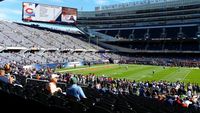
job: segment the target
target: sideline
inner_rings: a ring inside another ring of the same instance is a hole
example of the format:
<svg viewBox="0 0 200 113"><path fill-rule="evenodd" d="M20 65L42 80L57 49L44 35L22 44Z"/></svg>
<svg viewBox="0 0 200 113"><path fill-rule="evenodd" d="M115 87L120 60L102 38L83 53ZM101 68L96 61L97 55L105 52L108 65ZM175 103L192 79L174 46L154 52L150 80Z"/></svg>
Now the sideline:
<svg viewBox="0 0 200 113"><path fill-rule="evenodd" d="M115 64L108 64L110 65L105 65L97 66L87 67L75 69L69 69L58 71L56 72L66 72L80 70L87 69L91 69L99 67L111 66L115 66Z"/></svg>

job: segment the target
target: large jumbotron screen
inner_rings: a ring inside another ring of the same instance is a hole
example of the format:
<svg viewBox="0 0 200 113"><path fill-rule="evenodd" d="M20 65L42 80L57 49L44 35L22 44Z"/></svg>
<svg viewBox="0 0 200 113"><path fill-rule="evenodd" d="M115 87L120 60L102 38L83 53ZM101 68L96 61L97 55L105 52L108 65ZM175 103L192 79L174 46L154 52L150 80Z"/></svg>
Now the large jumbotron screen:
<svg viewBox="0 0 200 113"><path fill-rule="evenodd" d="M77 9L73 8L57 6L55 6L43 4L34 3L24 2L23 5L22 16L22 20L24 21L28 21L43 22L60 23L75 23L77 19Z"/></svg>

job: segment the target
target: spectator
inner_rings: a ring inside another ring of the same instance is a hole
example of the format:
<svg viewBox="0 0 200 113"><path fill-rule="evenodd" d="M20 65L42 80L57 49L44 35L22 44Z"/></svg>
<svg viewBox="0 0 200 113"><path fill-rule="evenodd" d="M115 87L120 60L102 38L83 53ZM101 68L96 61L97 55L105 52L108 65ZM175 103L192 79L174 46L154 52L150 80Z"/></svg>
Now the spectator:
<svg viewBox="0 0 200 113"><path fill-rule="evenodd" d="M12 71L11 70L10 64L5 64L4 69L5 73L8 74Z"/></svg>
<svg viewBox="0 0 200 113"><path fill-rule="evenodd" d="M62 92L62 90L59 86L58 88L56 84L57 82L57 75L53 74L52 75L50 81L48 85L48 86L47 90L52 94L50 95L54 95L59 92Z"/></svg>
<svg viewBox="0 0 200 113"><path fill-rule="evenodd" d="M78 82L76 78L74 77L73 76L70 80L70 86L71 87L67 88L67 95L72 96L78 99L76 100L79 101L80 101L82 97L83 98L87 98L86 97L81 87L77 85L77 81Z"/></svg>
<svg viewBox="0 0 200 113"><path fill-rule="evenodd" d="M0 71L0 81L5 82L3 83L13 84L11 83L15 80L14 79L12 76L6 77L5 74L5 70L1 68Z"/></svg>

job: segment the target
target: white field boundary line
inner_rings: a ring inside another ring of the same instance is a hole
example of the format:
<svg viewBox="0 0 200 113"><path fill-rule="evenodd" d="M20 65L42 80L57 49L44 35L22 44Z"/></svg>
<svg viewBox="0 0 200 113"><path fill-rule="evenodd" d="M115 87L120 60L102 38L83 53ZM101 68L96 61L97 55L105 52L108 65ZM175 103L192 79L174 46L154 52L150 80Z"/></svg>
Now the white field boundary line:
<svg viewBox="0 0 200 113"><path fill-rule="evenodd" d="M174 78L177 74L179 70L179 68L178 67L174 68L177 69L172 72L161 78L159 79L164 80L171 80L171 78Z"/></svg>
<svg viewBox="0 0 200 113"><path fill-rule="evenodd" d="M109 75L110 77L113 76L124 73L124 72L128 72L127 71L124 67L125 66L121 67L123 66L119 67L122 69L119 69L119 71L115 73ZM140 69L144 67L137 66L139 67L135 67L134 69ZM128 68L129 70L129 67Z"/></svg>
<svg viewBox="0 0 200 113"><path fill-rule="evenodd" d="M192 70L189 70L187 74L186 74L182 80L184 81L189 74L190 74Z"/></svg>
<svg viewBox="0 0 200 113"><path fill-rule="evenodd" d="M116 66L111 64L109 65L105 65L97 66L87 67L75 69L69 69L58 71L56 72L66 72L80 70L87 69L91 69L100 67L109 66Z"/></svg>

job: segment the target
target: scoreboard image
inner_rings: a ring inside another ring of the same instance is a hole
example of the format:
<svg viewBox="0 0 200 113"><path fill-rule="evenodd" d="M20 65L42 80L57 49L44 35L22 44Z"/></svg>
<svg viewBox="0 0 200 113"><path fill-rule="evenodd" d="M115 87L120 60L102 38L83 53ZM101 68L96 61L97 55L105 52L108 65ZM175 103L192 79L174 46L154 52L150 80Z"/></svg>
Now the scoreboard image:
<svg viewBox="0 0 200 113"><path fill-rule="evenodd" d="M41 22L58 23L72 23L72 24L76 22L77 18L77 9L73 8L57 6L48 5L44 4L30 3L25 3L24 1L23 5L23 9L22 18L23 21L30 21Z"/></svg>

